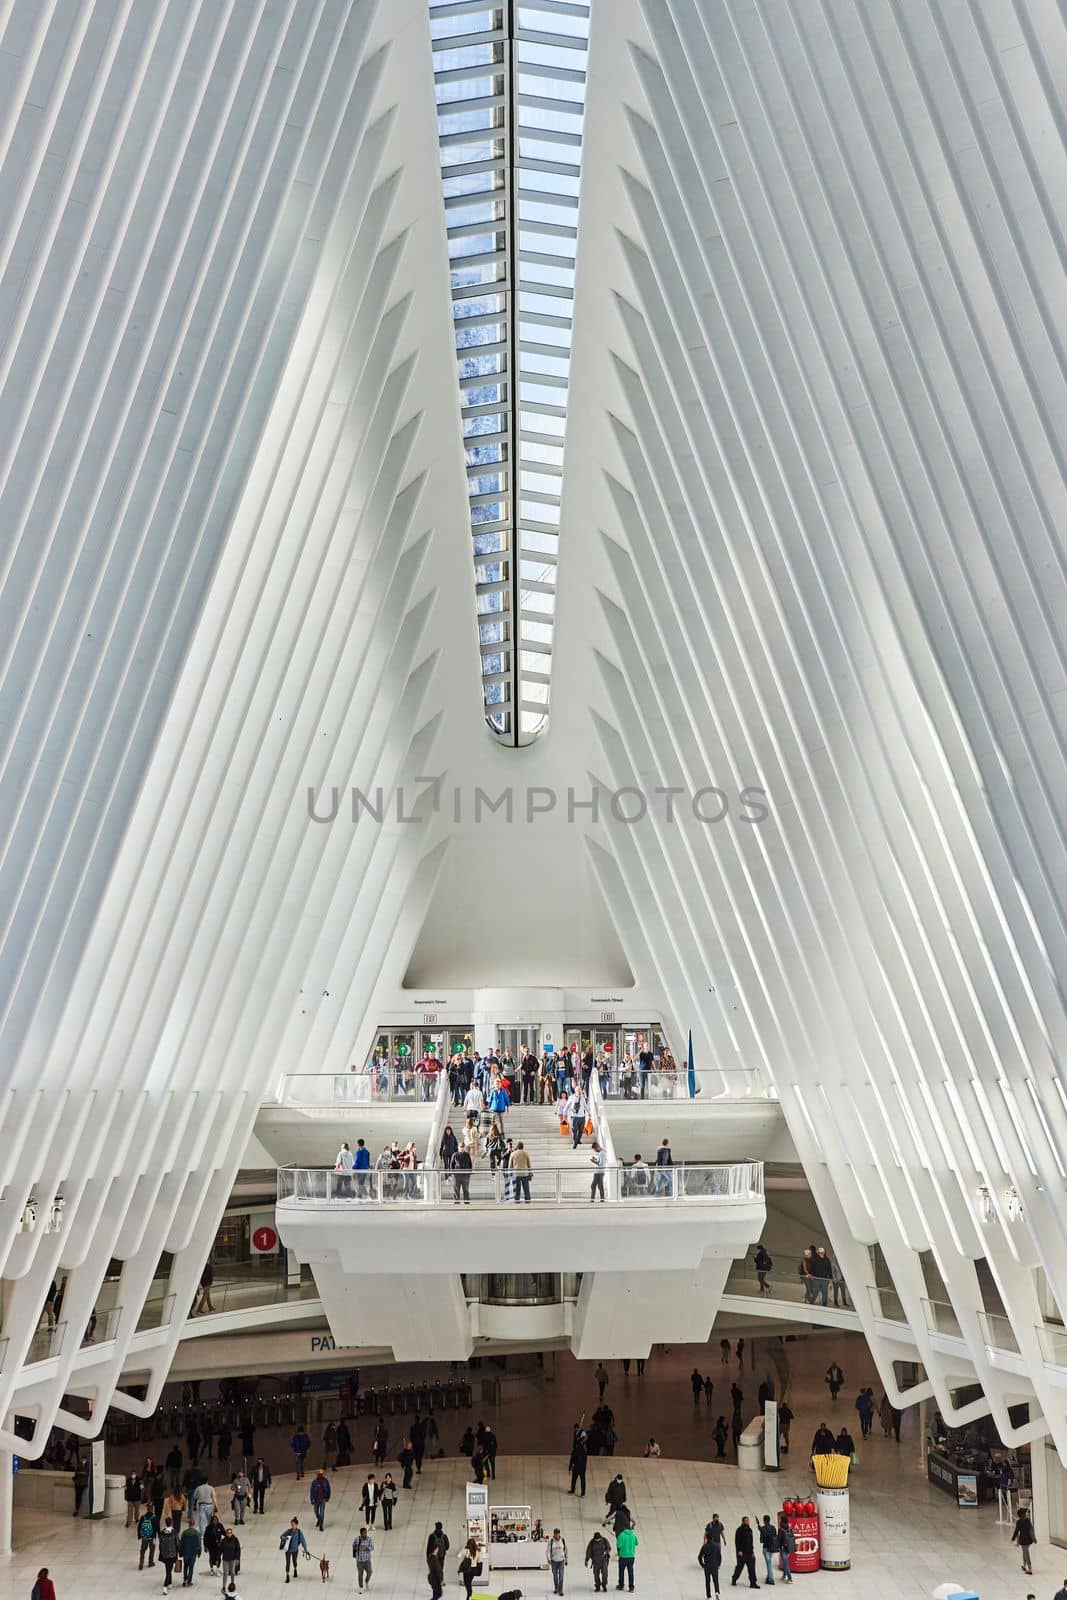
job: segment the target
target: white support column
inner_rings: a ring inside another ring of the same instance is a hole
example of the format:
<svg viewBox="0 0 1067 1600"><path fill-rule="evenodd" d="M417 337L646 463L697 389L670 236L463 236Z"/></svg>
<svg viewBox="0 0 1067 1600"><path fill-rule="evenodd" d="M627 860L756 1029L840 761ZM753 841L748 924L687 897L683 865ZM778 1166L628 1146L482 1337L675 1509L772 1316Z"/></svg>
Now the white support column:
<svg viewBox="0 0 1067 1600"><path fill-rule="evenodd" d="M1046 1456L1046 1446L1043 1438L1033 1440L1030 1447L1032 1492L1031 1516L1039 1546L1047 1544L1049 1537L1049 1481Z"/></svg>
<svg viewBox="0 0 1067 1600"><path fill-rule="evenodd" d="M7 1450L0 1450L0 1557L10 1555L12 1548L13 1475L13 1453Z"/></svg>

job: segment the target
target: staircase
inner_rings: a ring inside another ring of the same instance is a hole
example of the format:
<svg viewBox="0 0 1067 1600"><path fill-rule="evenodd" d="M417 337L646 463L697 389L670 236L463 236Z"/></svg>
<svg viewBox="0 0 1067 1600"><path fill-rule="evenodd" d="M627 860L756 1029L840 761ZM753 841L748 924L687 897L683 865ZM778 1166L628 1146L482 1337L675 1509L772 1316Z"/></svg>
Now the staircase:
<svg viewBox="0 0 1067 1600"><path fill-rule="evenodd" d="M579 1171L591 1179L593 1170L590 1163L592 1136L585 1135L581 1144L576 1150L572 1148L571 1136L561 1137L557 1119L551 1107L536 1105L513 1105L503 1119L505 1137L517 1142L521 1140L530 1157L534 1170L549 1168L564 1168Z"/></svg>

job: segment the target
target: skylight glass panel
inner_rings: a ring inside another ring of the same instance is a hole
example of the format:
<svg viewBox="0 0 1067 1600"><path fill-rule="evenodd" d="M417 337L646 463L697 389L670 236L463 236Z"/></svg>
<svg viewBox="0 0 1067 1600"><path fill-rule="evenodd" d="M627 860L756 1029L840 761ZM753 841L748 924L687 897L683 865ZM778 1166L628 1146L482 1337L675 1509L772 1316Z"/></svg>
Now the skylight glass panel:
<svg viewBox="0 0 1067 1600"><path fill-rule="evenodd" d="M505 742L522 744L537 736L547 721L560 497L568 386L581 147L590 6L576 0L559 10L548 0L472 7L464 0L429 0L441 161L472 534L485 710L490 729Z"/></svg>

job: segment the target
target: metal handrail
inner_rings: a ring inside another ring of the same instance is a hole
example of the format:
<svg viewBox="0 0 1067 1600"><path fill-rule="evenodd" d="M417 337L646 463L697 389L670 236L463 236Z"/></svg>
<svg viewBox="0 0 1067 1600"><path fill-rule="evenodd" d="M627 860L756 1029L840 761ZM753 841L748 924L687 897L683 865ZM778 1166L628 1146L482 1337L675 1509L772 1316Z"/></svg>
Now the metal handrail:
<svg viewBox="0 0 1067 1600"><path fill-rule="evenodd" d="M452 1174L429 1166L412 1170L339 1173L331 1169L287 1166L278 1169L278 1201L282 1204L337 1204L356 1208L364 1205L425 1207L447 1205L524 1203L527 1177L531 1204L576 1204L589 1202L592 1171L579 1168L535 1167L528 1174L501 1168ZM681 1205L722 1201L737 1202L763 1197L763 1165L760 1161L723 1164L678 1164L672 1167L646 1169L635 1178L633 1169L617 1165L610 1170L609 1199L620 1204Z"/></svg>

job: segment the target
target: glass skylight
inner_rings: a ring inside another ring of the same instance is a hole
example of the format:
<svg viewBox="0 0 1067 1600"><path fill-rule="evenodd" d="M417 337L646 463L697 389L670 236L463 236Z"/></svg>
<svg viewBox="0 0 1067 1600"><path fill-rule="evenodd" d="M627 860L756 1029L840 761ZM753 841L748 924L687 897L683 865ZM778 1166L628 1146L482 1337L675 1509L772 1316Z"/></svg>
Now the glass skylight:
<svg viewBox="0 0 1067 1600"><path fill-rule="evenodd" d="M547 722L558 554L560 494L569 374L580 164L590 6L577 0L514 0L491 6L475 0L429 0L458 366L466 455L485 709L488 726L503 741L518 745L534 739Z"/></svg>

